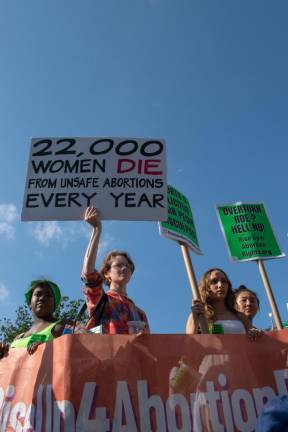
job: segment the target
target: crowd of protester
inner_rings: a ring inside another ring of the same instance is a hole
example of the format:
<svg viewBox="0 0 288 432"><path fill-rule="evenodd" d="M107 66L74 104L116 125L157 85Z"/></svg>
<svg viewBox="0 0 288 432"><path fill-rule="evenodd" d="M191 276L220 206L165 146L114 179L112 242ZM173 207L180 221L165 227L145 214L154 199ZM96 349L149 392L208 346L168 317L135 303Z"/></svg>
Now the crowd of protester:
<svg viewBox="0 0 288 432"><path fill-rule="evenodd" d="M84 219L92 228L92 232L84 258L81 277L83 282L83 291L85 302L81 315L85 308L88 316L84 326L70 320L58 321L53 314L61 299L60 289L54 282L47 280L40 280L32 281L25 293L25 299L31 310L34 320L30 329L16 337L10 346L4 341L0 343L0 359L8 354L9 348L26 348L29 354L34 353L40 343L47 342L68 332L89 332L111 334L128 334L132 332L150 333L147 315L128 297L127 287L136 267L127 252L119 251L112 251L105 258L98 270L95 269L102 228L100 213L95 207L88 207L85 213ZM247 334L250 339L255 340L262 332L253 326L253 320L259 309L259 300L257 294L243 285L233 291L228 275L222 270L215 267L205 272L200 281L199 287L201 298L193 300L191 311L186 324L186 334L201 333L200 321L202 315L208 320L209 333ZM108 285L108 291L104 290L103 285Z"/></svg>

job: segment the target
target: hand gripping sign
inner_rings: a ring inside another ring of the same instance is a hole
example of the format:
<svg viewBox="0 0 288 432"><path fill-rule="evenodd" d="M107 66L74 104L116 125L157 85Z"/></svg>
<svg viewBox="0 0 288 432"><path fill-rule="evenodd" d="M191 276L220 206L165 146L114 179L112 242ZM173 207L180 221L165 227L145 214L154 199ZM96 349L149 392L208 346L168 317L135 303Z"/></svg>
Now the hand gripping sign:
<svg viewBox="0 0 288 432"><path fill-rule="evenodd" d="M153 139L109 138L32 138L22 213L22 221L41 220L82 220L84 209L89 206L95 206L100 210L103 219L134 220L166 220L167 216L166 166L165 147L164 140Z"/></svg>

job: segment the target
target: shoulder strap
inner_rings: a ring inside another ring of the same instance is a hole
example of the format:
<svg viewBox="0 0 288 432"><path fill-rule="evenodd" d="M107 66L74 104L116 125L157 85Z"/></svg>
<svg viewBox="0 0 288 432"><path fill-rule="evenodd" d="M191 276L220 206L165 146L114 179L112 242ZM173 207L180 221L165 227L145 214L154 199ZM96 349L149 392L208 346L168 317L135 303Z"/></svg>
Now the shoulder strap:
<svg viewBox="0 0 288 432"><path fill-rule="evenodd" d="M97 306L93 312L92 316L95 318L95 326L98 326L101 322L104 311L108 298L107 294L104 292ZM100 304L101 302L101 306Z"/></svg>
<svg viewBox="0 0 288 432"><path fill-rule="evenodd" d="M95 318L95 326L100 325L103 314L108 298L107 294L104 291L103 294L92 314L93 315L90 316ZM73 329L72 334L73 332L74 334L77 321L80 321L84 314L87 309L87 305L86 302L84 302L76 317L74 321Z"/></svg>

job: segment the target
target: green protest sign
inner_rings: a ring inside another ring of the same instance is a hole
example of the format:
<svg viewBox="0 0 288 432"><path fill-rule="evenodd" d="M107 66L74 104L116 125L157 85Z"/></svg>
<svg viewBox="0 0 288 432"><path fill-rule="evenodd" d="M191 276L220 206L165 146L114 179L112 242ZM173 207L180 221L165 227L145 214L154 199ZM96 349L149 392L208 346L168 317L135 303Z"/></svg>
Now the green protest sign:
<svg viewBox="0 0 288 432"><path fill-rule="evenodd" d="M250 260L278 258L285 256L281 251L277 242L267 215L264 204L250 204L237 203L237 204L217 206L217 211L218 217L223 234L226 241L229 253L232 259L238 261L246 261Z"/></svg>
<svg viewBox="0 0 288 432"><path fill-rule="evenodd" d="M168 213L168 220L165 222L159 222L160 235L175 240L183 242L197 254L202 254L198 241L196 230L190 205L188 199L181 193L172 186L168 186L167 191Z"/></svg>

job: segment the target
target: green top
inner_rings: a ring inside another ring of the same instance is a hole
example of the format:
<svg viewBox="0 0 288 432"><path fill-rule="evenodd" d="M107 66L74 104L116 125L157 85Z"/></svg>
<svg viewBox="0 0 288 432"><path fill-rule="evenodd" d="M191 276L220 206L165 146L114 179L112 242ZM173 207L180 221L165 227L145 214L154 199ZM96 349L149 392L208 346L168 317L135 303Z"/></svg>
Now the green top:
<svg viewBox="0 0 288 432"><path fill-rule="evenodd" d="M39 343L47 342L54 339L54 334L53 336L52 331L54 328L60 321L55 321L39 332L31 334L32 335L23 338L19 337L21 338L16 339L10 344L10 348L26 348L30 345L35 342L41 342Z"/></svg>

